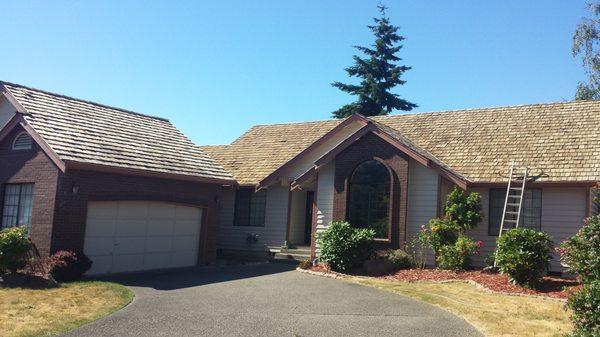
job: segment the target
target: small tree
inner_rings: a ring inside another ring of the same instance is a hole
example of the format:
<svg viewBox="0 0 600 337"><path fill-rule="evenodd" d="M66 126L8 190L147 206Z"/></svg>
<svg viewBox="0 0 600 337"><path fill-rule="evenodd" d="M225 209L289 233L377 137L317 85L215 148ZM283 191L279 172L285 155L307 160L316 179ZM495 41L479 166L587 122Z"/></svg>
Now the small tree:
<svg viewBox="0 0 600 337"><path fill-rule="evenodd" d="M429 225L429 230L422 230L420 235L425 237L435 254L438 267L444 269L451 269L456 270L469 268L471 261L471 256L479 253L482 243L481 241L475 242L466 235L466 231L475 227L482 220L480 195L474 192L468 194L458 188L454 188L452 192L450 193L444 206L444 217L430 220Z"/></svg>
<svg viewBox="0 0 600 337"><path fill-rule="evenodd" d="M400 66L394 63L402 60L397 55L403 45L395 45L406 38L397 34L399 27L392 25L386 15L386 7L379 4L380 18L374 18L375 25L368 26L375 36L375 42L372 48L357 46L355 48L366 55L366 59L354 55L355 64L345 69L349 76L360 78L362 82L358 85L335 82L331 85L357 97L357 101L344 106L333 113L334 118L344 118L354 113L359 113L367 116L386 115L395 109L409 111L418 106L389 91L398 85L402 85L406 82L401 79L402 74L412 68L405 66Z"/></svg>

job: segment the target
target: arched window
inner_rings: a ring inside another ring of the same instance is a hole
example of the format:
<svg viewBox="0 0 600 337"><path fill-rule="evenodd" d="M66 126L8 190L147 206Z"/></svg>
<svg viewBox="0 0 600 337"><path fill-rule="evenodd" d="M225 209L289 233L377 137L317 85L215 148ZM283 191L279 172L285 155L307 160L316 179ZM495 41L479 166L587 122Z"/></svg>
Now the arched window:
<svg viewBox="0 0 600 337"><path fill-rule="evenodd" d="M374 229L377 238L382 238L387 239L389 236L389 212L390 190L391 182L390 173L385 165L376 160L369 160L358 165L352 174L349 181L347 221L355 227Z"/></svg>

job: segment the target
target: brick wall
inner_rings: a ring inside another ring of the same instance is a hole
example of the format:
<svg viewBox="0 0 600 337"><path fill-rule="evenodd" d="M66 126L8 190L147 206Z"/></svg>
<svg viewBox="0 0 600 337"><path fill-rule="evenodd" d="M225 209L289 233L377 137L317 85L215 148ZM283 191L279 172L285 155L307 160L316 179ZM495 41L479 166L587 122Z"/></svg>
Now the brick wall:
<svg viewBox="0 0 600 337"><path fill-rule="evenodd" d="M392 171L391 206L391 241L387 243L380 243L381 248L395 248L402 247L406 237L406 218L408 171L408 156L372 133L371 132L358 140L335 157L335 184L333 214L333 221L345 220L347 212L347 200L348 180L356 167L363 162L368 160L377 159L384 163Z"/></svg>
<svg viewBox="0 0 600 337"><path fill-rule="evenodd" d="M33 203L30 236L42 255L47 255L51 249L51 235L52 231L55 199L59 170L39 147L34 143L32 150L26 150L12 151L12 144L15 137L24 130L17 126L0 144L0 217L3 210L5 184L12 183L34 183L34 199Z"/></svg>
<svg viewBox="0 0 600 337"><path fill-rule="evenodd" d="M128 176L103 172L76 170L68 169L59 179L52 243L51 251L55 251L63 249L76 250L83 250L88 201L135 200L163 201L205 207L206 216L203 223L200 246L201 255L199 261L204 264L213 261L216 256L216 242L218 235L218 202L221 198L221 187L218 185L135 176ZM78 191L74 195L72 187L77 187Z"/></svg>

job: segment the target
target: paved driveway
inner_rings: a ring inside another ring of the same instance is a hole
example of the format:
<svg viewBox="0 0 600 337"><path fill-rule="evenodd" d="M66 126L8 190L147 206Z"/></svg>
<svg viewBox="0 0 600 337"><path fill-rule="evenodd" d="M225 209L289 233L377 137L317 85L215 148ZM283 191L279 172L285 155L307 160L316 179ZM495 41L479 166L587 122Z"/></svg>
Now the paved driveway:
<svg viewBox="0 0 600 337"><path fill-rule="evenodd" d="M209 267L161 274L150 274L124 277L115 280L130 286L136 294L134 302L117 313L71 332L66 336L212 336L276 336L280 337L323 336L482 336L464 320L435 307L401 296L371 288L326 278L304 274L293 270L290 266L279 264L260 264L258 265Z"/></svg>

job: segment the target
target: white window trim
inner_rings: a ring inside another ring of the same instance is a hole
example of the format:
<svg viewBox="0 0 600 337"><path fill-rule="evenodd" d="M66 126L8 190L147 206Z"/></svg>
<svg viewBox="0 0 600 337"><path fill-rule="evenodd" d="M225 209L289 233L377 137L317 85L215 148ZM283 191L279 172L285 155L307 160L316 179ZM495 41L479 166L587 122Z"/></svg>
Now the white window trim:
<svg viewBox="0 0 600 337"><path fill-rule="evenodd" d="M23 131L24 132L20 132L14 139L12 145L11 150L16 151L31 150L33 147L33 138L27 132ZM20 148L16 147L17 141L24 135L30 139L31 141L31 143L29 147L25 148Z"/></svg>

